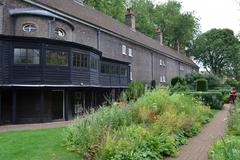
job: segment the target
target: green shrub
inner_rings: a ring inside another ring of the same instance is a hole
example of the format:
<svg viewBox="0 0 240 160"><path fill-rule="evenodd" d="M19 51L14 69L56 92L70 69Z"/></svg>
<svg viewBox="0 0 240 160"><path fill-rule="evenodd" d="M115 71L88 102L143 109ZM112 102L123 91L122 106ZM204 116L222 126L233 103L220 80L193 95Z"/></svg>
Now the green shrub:
<svg viewBox="0 0 240 160"><path fill-rule="evenodd" d="M185 85L183 85L179 83L175 84L174 86L170 87L169 91L170 89L170 95L174 94L172 93L184 92L188 90L188 87Z"/></svg>
<svg viewBox="0 0 240 160"><path fill-rule="evenodd" d="M221 87L222 85L222 81L221 83L222 80L218 77L212 74L208 75L206 75L205 74L204 79L207 79L208 83L208 88L210 89L214 89L218 87Z"/></svg>
<svg viewBox="0 0 240 160"><path fill-rule="evenodd" d="M133 80L135 81L131 81L131 83L130 83L126 92L126 94L128 98L128 100L133 100L135 101L145 93L145 88L144 84L137 80Z"/></svg>
<svg viewBox="0 0 240 160"><path fill-rule="evenodd" d="M239 126L240 120L240 102L235 103L237 104L231 106L229 119L228 124L228 129L227 136L217 141L211 148L210 154L209 156L211 160L239 160L240 154L240 124Z"/></svg>
<svg viewBox="0 0 240 160"><path fill-rule="evenodd" d="M197 72L191 72L193 73L189 73L185 75L185 80L187 85L191 87L192 89L196 88L196 81L197 79L201 79L205 77L201 74Z"/></svg>
<svg viewBox="0 0 240 160"><path fill-rule="evenodd" d="M210 106L212 110L213 109L222 109L223 105L223 96L221 92L187 92L187 94L189 94L201 101L205 103L203 104Z"/></svg>
<svg viewBox="0 0 240 160"><path fill-rule="evenodd" d="M185 79L182 77L178 76L171 79L171 86L175 86L178 82L179 83L182 85L186 85Z"/></svg>
<svg viewBox="0 0 240 160"><path fill-rule="evenodd" d="M236 136L228 136L218 141L212 146L209 157L210 159L211 160L239 160L240 154L240 138Z"/></svg>
<svg viewBox="0 0 240 160"><path fill-rule="evenodd" d="M238 81L236 80L226 80L224 84L228 86L237 88L238 86Z"/></svg>
<svg viewBox="0 0 240 160"><path fill-rule="evenodd" d="M206 79L200 79L196 80L196 90L199 91L207 91L208 89L208 83Z"/></svg>
<svg viewBox="0 0 240 160"><path fill-rule="evenodd" d="M93 146L97 145L102 139L106 130L116 129L124 125L127 125L131 123L131 118L129 115L128 111L124 109L118 108L115 106L111 107L102 107L97 111L86 115L82 118L79 118L74 121L68 128L65 134L67 146L68 146L70 150L74 150L78 152L82 155L88 154L90 151L91 153L94 148L90 150Z"/></svg>
<svg viewBox="0 0 240 160"><path fill-rule="evenodd" d="M156 87L156 82L157 81L153 80L151 82L151 89L155 89Z"/></svg>
<svg viewBox="0 0 240 160"><path fill-rule="evenodd" d="M209 120L212 116L211 111L208 107L204 106L202 102L198 101L191 96L181 93L177 93L170 96L169 91L165 88L157 88L151 91L147 91L144 96L140 97L137 101L129 103L122 108L119 108L115 106L107 107L101 107L98 111L88 114L81 118L76 119L66 130L66 144L69 149L78 153L79 153L82 159L97 159L101 160L110 159L116 160L127 159L163 159L164 156L172 156L176 155L179 145L186 143L186 138L197 133L205 122Z"/></svg>

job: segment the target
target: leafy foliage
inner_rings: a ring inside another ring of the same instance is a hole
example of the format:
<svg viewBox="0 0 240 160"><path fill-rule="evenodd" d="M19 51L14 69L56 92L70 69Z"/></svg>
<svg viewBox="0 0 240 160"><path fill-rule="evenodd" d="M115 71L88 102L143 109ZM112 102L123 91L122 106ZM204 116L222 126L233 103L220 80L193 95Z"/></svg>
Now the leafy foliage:
<svg viewBox="0 0 240 160"><path fill-rule="evenodd" d="M185 85L186 83L184 77L176 76L177 77L173 77L171 80L171 86L174 86L178 83L182 84L180 85Z"/></svg>
<svg viewBox="0 0 240 160"><path fill-rule="evenodd" d="M238 81L236 80L226 80L224 84L229 86L232 87L236 87L237 89L238 85Z"/></svg>
<svg viewBox="0 0 240 160"><path fill-rule="evenodd" d="M126 92L127 98L129 100L133 100L135 101L144 94L145 90L145 86L139 81L137 80L133 80L135 81L131 81L131 83L130 83Z"/></svg>
<svg viewBox="0 0 240 160"><path fill-rule="evenodd" d="M208 81L205 79L200 79L196 80L196 90L199 91L207 91L208 89Z"/></svg>
<svg viewBox="0 0 240 160"><path fill-rule="evenodd" d="M233 106L232 106L230 114L230 118L228 128L228 135L219 140L213 145L211 149L210 156L209 156L211 160L238 160L240 156L240 129L239 125L240 121L240 111L239 113L240 103L238 102Z"/></svg>
<svg viewBox="0 0 240 160"><path fill-rule="evenodd" d="M68 128L65 133L67 146L72 150L79 153L84 159L111 159L115 160L124 159L161 159L165 156L172 156L176 155L179 145L186 143L186 137L192 136L200 130L201 126L210 120L213 115L209 108L203 105L201 102L197 101L190 96L182 94L175 94L170 96L168 91L162 88L158 88L147 92L135 102L127 105L123 108L119 108L113 105L112 107L104 107L97 111L89 114L82 118L76 119Z"/></svg>
<svg viewBox="0 0 240 160"><path fill-rule="evenodd" d="M220 76L225 75L227 71L228 72L232 65L231 64L233 59L232 58L237 54L239 50L238 46L239 44L238 40L234 35L233 31L229 29L211 29L211 30L204 33L197 38L194 45L193 50L194 55L197 60L201 61L206 69L210 69L213 74L220 75Z"/></svg>
<svg viewBox="0 0 240 160"><path fill-rule="evenodd" d="M199 100L203 101L205 105L209 105L212 109L222 109L223 105L223 94L221 92L215 91L211 91L209 92L189 92L185 93L188 94L192 95L192 96L197 98Z"/></svg>
<svg viewBox="0 0 240 160"><path fill-rule="evenodd" d="M172 0L165 3L161 4L154 5L151 0L94 0L85 0L84 2L88 5L93 7L98 10L120 21L120 22L124 22L125 14L127 7L133 7L136 19L136 29L149 37L153 37L155 33L157 26L160 26L161 29L164 36L163 35L164 44L170 47L178 50L179 48L183 52L187 52L189 56L191 51L192 45L195 38L199 31L199 24L197 19L192 12L181 12L182 7L181 3Z"/></svg>

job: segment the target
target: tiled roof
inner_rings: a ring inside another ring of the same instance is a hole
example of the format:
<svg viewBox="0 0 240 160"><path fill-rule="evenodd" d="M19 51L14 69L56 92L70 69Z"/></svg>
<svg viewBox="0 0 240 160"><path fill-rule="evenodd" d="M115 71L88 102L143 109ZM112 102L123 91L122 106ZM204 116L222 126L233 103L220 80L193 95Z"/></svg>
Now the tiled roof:
<svg viewBox="0 0 240 160"><path fill-rule="evenodd" d="M61 12L81 20L91 24L98 27L120 35L139 43L159 52L161 52L173 58L175 58L185 63L187 63L195 67L198 67L191 59L184 55L179 53L176 51L172 49L165 46L160 45L160 43L152 38L148 37L141 33L140 32L131 30L129 27L124 24L120 23L119 21L115 20L111 17L104 14L96 10L86 6L78 4L72 0L31 0L33 1L49 7L53 9Z"/></svg>

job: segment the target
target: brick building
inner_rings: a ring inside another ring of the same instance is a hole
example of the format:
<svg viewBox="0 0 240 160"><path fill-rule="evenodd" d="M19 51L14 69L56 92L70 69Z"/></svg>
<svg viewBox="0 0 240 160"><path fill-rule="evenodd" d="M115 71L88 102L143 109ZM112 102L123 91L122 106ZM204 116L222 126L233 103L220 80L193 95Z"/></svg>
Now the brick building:
<svg viewBox="0 0 240 160"><path fill-rule="evenodd" d="M0 81L1 85L0 104L0 121L4 123L40 122L56 120L67 120L72 118L77 114L81 114L95 106L104 102L104 95L108 95L116 99L122 89L126 88L130 80L140 80L148 86L153 79L158 83L166 84L173 76L182 75L198 70L198 66L190 59L184 55L163 45L161 30L157 30L154 39L150 38L135 30L135 17L132 9L128 9L126 16L126 23L123 24L100 12L86 6L78 0L0 0Z"/></svg>

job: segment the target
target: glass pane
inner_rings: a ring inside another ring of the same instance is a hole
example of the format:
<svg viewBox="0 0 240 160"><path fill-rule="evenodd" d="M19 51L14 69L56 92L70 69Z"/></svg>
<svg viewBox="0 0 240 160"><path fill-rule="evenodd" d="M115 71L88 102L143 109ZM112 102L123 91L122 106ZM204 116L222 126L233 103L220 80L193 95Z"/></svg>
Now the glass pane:
<svg viewBox="0 0 240 160"><path fill-rule="evenodd" d="M68 66L68 54L67 52L59 51L51 50L47 50L46 53L46 64L49 65L57 65L64 66Z"/></svg>
<svg viewBox="0 0 240 160"><path fill-rule="evenodd" d="M38 49L31 49L19 48L15 48L14 51L14 64L39 64L40 52L40 50Z"/></svg>

